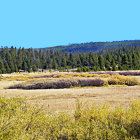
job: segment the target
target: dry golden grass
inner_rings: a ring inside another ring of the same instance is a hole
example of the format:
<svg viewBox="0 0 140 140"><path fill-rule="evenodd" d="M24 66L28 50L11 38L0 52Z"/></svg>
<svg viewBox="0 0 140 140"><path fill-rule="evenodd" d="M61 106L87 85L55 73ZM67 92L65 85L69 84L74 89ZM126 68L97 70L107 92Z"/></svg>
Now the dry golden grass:
<svg viewBox="0 0 140 140"><path fill-rule="evenodd" d="M0 81L0 96L9 98L12 97L25 97L30 103L37 104L41 106L46 109L50 110L59 111L67 111L65 110L72 111L74 108L74 106L77 99L79 99L84 102L95 103L99 105L106 103L111 103L112 105L113 106L118 104L127 105L129 101L135 99L139 100L140 98L140 88L139 86L121 87L99 87L93 88L89 87L83 88L60 89L53 89L33 90L27 90L9 89L5 89L3 88L14 84L20 83L23 81Z"/></svg>
<svg viewBox="0 0 140 140"><path fill-rule="evenodd" d="M70 73L66 74L68 73L62 73L64 74L55 75L54 78L72 78L79 77L77 78L81 77L79 78L83 77L88 78L88 77L93 78L94 77L98 78L101 77L106 78L111 76L108 74L102 74L98 75L100 74L96 74L82 73Z"/></svg>
<svg viewBox="0 0 140 140"><path fill-rule="evenodd" d="M23 81L27 80L34 79L34 77L39 77L44 75L32 73L30 74L26 73L28 74L25 73L25 74L16 73L18 74L13 73L15 74L2 74L2 78L1 76L0 81Z"/></svg>
<svg viewBox="0 0 140 140"><path fill-rule="evenodd" d="M39 73L35 72L37 73L18 73L6 74L2 74L2 77L0 77L0 81L23 81L32 80L36 77L38 77L40 81L40 79L44 79L43 78L39 78L39 77L48 76L53 76L51 77L56 79L59 78L75 78L73 79L82 78L107 78L111 76L108 74L102 74L100 75L96 74L82 73L78 73L68 72L70 73L64 72L60 72L62 73L57 72L53 72Z"/></svg>

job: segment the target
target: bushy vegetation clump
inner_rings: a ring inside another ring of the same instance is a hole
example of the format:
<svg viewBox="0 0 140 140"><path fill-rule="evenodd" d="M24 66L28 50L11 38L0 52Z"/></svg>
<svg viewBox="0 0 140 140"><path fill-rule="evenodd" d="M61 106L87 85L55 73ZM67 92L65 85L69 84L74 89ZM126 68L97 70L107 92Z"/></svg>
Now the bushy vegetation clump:
<svg viewBox="0 0 140 140"><path fill-rule="evenodd" d="M17 98L6 99L4 98L0 98L0 140L9 140L13 139L28 140L34 139L35 140L57 139L68 140L68 139L75 140L79 140L77 139L84 140L86 139L91 140L95 139L106 140L120 140L133 139L137 140L140 139L140 101L134 101L130 103L129 108L125 108L121 106L116 107L113 109L108 105L98 106L94 105L90 106L85 106L77 101L75 112L70 114L71 113L57 113L59 114L52 113L48 113L44 110L27 104L25 100Z"/></svg>
<svg viewBox="0 0 140 140"><path fill-rule="evenodd" d="M126 85L130 86L139 85L139 83L138 79L130 77L117 74L113 75L108 79L108 84L111 85Z"/></svg>
<svg viewBox="0 0 140 140"><path fill-rule="evenodd" d="M137 78L129 77L130 76L125 76L117 74L110 76L106 74L102 74L99 78L98 75L94 74L90 74L86 73L87 74L82 74L64 75L66 74L59 75L55 75L55 78L50 79L48 78L39 79L39 76L38 78L33 80L33 76L32 79L20 84L18 84L8 87L10 89L61 89L65 88L80 87L84 87L93 86L98 87L112 85L122 85L131 86L140 85L140 83ZM73 78L73 77L77 77L78 78ZM97 78L94 77L98 76L97 77ZM82 77L84 78L79 78ZM92 78L93 77L95 78ZM105 79L106 78L108 79Z"/></svg>
<svg viewBox="0 0 140 140"><path fill-rule="evenodd" d="M105 81L100 79L76 79L78 80L74 79L61 79L63 80L54 81L50 81L35 83L32 84L32 83L28 85L24 84L26 85L22 84L18 84L13 86L8 87L11 89L60 89L64 88L77 87L94 86L103 86L105 83Z"/></svg>

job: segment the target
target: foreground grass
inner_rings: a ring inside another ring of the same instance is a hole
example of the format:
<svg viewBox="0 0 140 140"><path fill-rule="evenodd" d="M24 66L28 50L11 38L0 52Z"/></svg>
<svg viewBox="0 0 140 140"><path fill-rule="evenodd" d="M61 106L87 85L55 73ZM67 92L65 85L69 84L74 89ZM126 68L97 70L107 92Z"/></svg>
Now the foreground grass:
<svg viewBox="0 0 140 140"><path fill-rule="evenodd" d="M37 107L32 106L27 104L25 100L18 98L14 98L8 99L4 98L0 98L0 139L5 139L9 140L14 139L28 140L33 139L64 139L62 140L71 139L75 140L78 139L90 139L114 140L133 139L140 139L140 101L134 101L130 103L129 108L123 108L121 105L113 109L108 105L100 106L101 107L94 105L90 106L77 102L75 112L70 114L71 113L61 113L57 114L53 113L48 113L48 112Z"/></svg>

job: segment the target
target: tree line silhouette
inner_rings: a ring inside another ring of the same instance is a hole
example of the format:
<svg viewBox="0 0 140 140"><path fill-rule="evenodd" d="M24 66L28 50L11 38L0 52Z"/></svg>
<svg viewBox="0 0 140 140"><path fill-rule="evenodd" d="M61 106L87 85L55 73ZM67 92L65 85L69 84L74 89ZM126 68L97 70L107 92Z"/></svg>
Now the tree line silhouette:
<svg viewBox="0 0 140 140"><path fill-rule="evenodd" d="M41 49L31 49L33 48L27 49L21 48L17 49L16 47L7 48L9 47L4 47L0 49L0 74L9 73L22 71L33 72L38 71L38 69L42 69L43 70L47 69L51 69L63 71L76 68L78 72L97 71L106 71L127 70L139 70L140 68L140 47L128 47L114 48L103 50L101 50L97 53L93 52L81 53L70 53L66 52L64 53L61 51L56 51L50 50L44 51Z"/></svg>

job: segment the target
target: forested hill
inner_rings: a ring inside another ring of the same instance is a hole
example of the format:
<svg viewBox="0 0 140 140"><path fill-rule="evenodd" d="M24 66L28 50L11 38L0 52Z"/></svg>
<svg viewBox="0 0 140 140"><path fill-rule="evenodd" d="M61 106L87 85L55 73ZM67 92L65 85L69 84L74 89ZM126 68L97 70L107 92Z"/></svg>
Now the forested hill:
<svg viewBox="0 0 140 140"><path fill-rule="evenodd" d="M118 48L125 47L139 47L140 45L140 40L127 40L125 41L121 41L105 42L92 42L88 43L74 44L69 45L65 46L59 46L46 48L40 49L44 51L50 50L59 51L61 50L64 54L64 52L73 53L85 53L93 51L91 52L97 52L101 50L112 49L110 48L118 47L116 48L120 47Z"/></svg>
<svg viewBox="0 0 140 140"><path fill-rule="evenodd" d="M83 72L90 71L103 71L130 70L140 70L140 47L124 47L118 48L120 47L114 47L111 49L106 50L106 53L102 52L98 53L91 52L83 53L66 53L68 52L63 53L60 51L55 51L49 50L45 52L40 49L41 50L20 48L18 49L13 47L9 48L5 47L0 49L0 74L3 73L9 73L23 71L27 71L29 72L34 71L38 71L38 69L41 69L42 71L46 69L52 69L64 71L69 69L73 69L78 68L78 72L85 71Z"/></svg>
<svg viewBox="0 0 140 140"><path fill-rule="evenodd" d="M21 48L17 49L16 47L7 48L9 47L4 47L0 49L0 74L3 73L9 73L23 71L29 71L27 72L35 71L48 69L52 69L64 71L71 69L78 69L76 70L80 72L82 71L86 72L87 71L103 71L130 70L140 70L140 41L125 41L121 42L110 42L91 43L87 43L74 45L70 45L66 47L57 47L45 49L31 49L33 48L27 49ZM98 54L94 52L99 51ZM80 53L83 52L85 53Z"/></svg>

